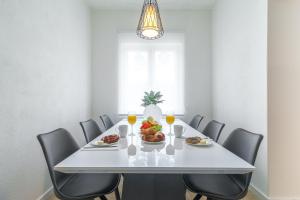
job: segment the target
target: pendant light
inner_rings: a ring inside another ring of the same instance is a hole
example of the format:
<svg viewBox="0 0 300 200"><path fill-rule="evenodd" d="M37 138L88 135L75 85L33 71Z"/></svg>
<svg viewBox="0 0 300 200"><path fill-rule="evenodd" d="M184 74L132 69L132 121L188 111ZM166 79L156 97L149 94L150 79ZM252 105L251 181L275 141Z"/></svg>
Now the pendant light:
<svg viewBox="0 0 300 200"><path fill-rule="evenodd" d="M137 35L142 38L150 40L157 39L163 36L164 32L161 21L158 5L156 1L157 0L144 0L144 4L142 10L142 11L138 25L137 30Z"/></svg>

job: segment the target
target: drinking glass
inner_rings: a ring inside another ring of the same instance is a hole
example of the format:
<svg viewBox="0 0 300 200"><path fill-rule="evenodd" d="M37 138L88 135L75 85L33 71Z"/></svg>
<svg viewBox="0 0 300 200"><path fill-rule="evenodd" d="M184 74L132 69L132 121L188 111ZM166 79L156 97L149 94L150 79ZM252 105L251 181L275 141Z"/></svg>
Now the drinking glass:
<svg viewBox="0 0 300 200"><path fill-rule="evenodd" d="M166 117L166 121L168 125L169 123L170 129L169 135L172 135L172 131L171 130L173 122L174 124L175 118L175 117L173 113L167 113Z"/></svg>
<svg viewBox="0 0 300 200"><path fill-rule="evenodd" d="M136 122L137 121L137 117L135 113L133 112L129 112L128 115L127 119L129 124L131 125L131 129L132 131L130 135L133 136L134 135L133 130L133 126Z"/></svg>

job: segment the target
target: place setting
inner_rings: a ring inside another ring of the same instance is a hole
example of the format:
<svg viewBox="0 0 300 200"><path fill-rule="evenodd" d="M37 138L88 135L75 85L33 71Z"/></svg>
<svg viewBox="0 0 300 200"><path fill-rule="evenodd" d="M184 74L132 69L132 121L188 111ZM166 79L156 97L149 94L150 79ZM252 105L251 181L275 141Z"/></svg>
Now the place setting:
<svg viewBox="0 0 300 200"><path fill-rule="evenodd" d="M208 137L204 137L198 136L188 137L184 136L185 131L186 133L187 128L182 125L178 124L174 124L176 125L173 125L174 133L175 138L180 139L184 139L186 144L194 146L199 147L211 146L213 144L212 140ZM173 136L172 129L172 125L175 121L175 117L172 115L168 114L167 116L166 114L166 119L167 125L168 123L170 127L169 131L170 130L168 135L171 136Z"/></svg>
<svg viewBox="0 0 300 200"><path fill-rule="evenodd" d="M88 144L81 149L81 151L101 150L117 150L119 146L118 146L120 138L121 137L117 134L112 134L110 135L104 136L99 139L98 138Z"/></svg>
<svg viewBox="0 0 300 200"><path fill-rule="evenodd" d="M187 137L183 136L183 135L186 130L186 128L184 126L180 125L174 125L174 133L175 137L179 139L183 139L185 142L185 143L189 145L201 147L210 146L213 144L212 140L208 137L195 136Z"/></svg>

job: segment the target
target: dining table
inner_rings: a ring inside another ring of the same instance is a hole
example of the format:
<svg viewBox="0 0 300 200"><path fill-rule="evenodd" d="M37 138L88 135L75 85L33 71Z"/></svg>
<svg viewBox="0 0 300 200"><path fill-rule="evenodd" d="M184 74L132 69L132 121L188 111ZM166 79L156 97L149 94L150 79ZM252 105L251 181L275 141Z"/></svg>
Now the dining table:
<svg viewBox="0 0 300 200"><path fill-rule="evenodd" d="M194 136L207 137L200 132L179 119L175 119L174 125L182 125L184 128L184 133L180 138L174 137L174 132L165 121L161 120L162 131L165 135L165 141L157 144L146 143L142 140L139 128L142 121L138 120L132 131L128 126L128 133L126 137L120 139L118 143L112 147L98 148L93 148L93 142L97 141L107 135L118 133L118 126L128 124L127 120L121 120L112 127L101 134L96 138L56 165L54 169L59 172L66 173L118 173L124 175L123 190L122 199L164 199L166 193L168 197L173 193L172 199L184 199L185 189L183 182L181 179L182 174L246 174L254 171L255 167L231 152L216 142L212 141L210 145L200 146L194 146L186 143L185 138ZM154 189L161 188L161 191L154 191L153 187L157 184L161 185ZM147 191L152 191L156 194L147 194ZM132 184L135 180L137 184Z"/></svg>

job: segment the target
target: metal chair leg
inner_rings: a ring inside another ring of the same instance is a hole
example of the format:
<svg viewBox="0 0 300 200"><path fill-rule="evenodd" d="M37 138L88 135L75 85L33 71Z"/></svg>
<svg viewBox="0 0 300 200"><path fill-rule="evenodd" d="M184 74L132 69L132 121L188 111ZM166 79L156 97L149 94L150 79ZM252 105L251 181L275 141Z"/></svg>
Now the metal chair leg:
<svg viewBox="0 0 300 200"><path fill-rule="evenodd" d="M121 198L120 199L120 194L118 188L115 189L115 194L116 200L120 200Z"/></svg>
<svg viewBox="0 0 300 200"><path fill-rule="evenodd" d="M200 200L202 196L199 194L197 194L194 198L193 200Z"/></svg>
<svg viewBox="0 0 300 200"><path fill-rule="evenodd" d="M104 195L99 197L101 198L99 199L103 200L107 200L107 199Z"/></svg>

